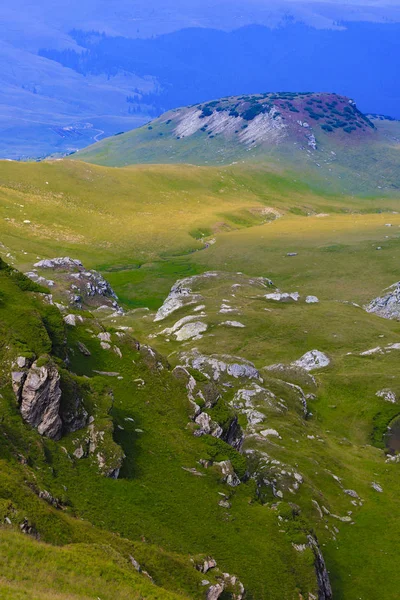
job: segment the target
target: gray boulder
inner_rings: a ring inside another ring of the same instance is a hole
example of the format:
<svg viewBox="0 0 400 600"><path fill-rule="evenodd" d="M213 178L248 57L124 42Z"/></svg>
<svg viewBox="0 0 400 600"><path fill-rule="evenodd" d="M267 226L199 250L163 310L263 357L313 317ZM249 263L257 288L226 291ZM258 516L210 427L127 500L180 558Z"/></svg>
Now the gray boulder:
<svg viewBox="0 0 400 600"><path fill-rule="evenodd" d="M369 313L373 313L383 318L390 319L400 319L400 281L387 288L389 291L385 296L378 297L371 301L364 309Z"/></svg>
<svg viewBox="0 0 400 600"><path fill-rule="evenodd" d="M60 377L57 369L53 363L49 362L45 365L39 366L36 361L31 367L24 377L17 377L20 381L20 385L17 391L17 398L20 403L22 418L33 427L37 429L40 434L55 440L60 439L62 428L62 421L59 413L61 396L60 381ZM13 373L13 384L15 381L15 373Z"/></svg>
<svg viewBox="0 0 400 600"><path fill-rule="evenodd" d="M292 363L293 366L302 368L307 371L311 371L315 369L318 369L326 367L330 364L330 359L323 353L317 350L312 350L303 355L300 359Z"/></svg>

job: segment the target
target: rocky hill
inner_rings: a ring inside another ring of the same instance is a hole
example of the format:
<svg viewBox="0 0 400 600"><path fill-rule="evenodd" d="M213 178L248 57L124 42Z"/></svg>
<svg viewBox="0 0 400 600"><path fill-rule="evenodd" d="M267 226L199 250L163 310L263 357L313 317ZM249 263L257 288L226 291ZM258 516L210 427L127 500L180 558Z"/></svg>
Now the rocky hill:
<svg viewBox="0 0 400 600"><path fill-rule="evenodd" d="M320 93L269 93L264 94L226 98L171 111L147 125L131 132L109 138L74 155L73 158L104 165L121 166L137 163L155 163L228 164L238 162L266 162L280 169L291 169L304 179L318 182L321 186L361 192L382 189L393 192L400 184L396 142L388 135L388 129L396 132L396 122L380 118L370 118L359 111L353 100L336 94Z"/></svg>

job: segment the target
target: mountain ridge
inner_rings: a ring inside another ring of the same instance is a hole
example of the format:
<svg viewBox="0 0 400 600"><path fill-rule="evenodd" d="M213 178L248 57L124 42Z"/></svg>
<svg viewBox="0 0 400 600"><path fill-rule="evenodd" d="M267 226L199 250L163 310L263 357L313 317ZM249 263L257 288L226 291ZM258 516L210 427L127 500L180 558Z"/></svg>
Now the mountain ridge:
<svg viewBox="0 0 400 600"><path fill-rule="evenodd" d="M282 92L229 97L172 110L139 129L106 139L69 157L106 166L126 166L130 164L169 163L185 163L201 165L228 165L236 162L268 164L273 167L289 171L307 183L313 182L326 190L362 193L394 193L400 186L400 172L398 160L397 122L368 117L360 111L352 99L334 93L296 93Z"/></svg>

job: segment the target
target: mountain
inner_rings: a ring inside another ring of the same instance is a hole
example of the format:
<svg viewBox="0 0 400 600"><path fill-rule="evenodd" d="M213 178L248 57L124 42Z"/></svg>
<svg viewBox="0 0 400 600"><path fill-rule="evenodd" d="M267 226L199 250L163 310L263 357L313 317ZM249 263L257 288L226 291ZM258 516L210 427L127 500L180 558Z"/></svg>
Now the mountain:
<svg viewBox="0 0 400 600"><path fill-rule="evenodd" d="M15 159L39 158L56 153L62 155L82 148L106 136L137 127L168 110L220 97L252 94L258 90L331 90L356 99L362 111L399 117L399 88L394 74L399 68L399 20L394 14L391 23L372 13L378 9L369 8L366 13L353 7L350 11L327 3L268 7L263 2L230 4L222 2L216 7L201 3L181 3L178 13L168 6L154 7L121 2L110 7L109 3L74 2L72 8L48 9L48 2L36 2L23 9L24 1L0 8L0 21L5 24L0 39L0 57L2 62L0 108L0 157Z"/></svg>
<svg viewBox="0 0 400 600"><path fill-rule="evenodd" d="M104 165L119 166L138 163L156 163L227 164L237 162L263 162L282 169L292 169L300 178L327 188L368 193L394 192L400 186L400 176L398 154L398 123L385 118L369 117L360 112L352 99L335 94L321 93L268 93L256 95L225 98L168 112L146 126L128 133L107 139L76 154L73 158Z"/></svg>

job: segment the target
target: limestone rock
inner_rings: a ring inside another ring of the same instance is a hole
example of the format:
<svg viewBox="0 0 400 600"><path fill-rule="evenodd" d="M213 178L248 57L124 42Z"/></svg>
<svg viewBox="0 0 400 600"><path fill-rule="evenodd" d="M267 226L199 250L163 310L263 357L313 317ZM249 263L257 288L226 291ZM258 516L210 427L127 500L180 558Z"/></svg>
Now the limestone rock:
<svg viewBox="0 0 400 600"><path fill-rule="evenodd" d="M318 541L312 534L307 536L308 538L309 545L313 552L314 556L314 563L316 574L318 586L318 600L331 600L333 596L329 576L324 559L319 546Z"/></svg>
<svg viewBox="0 0 400 600"><path fill-rule="evenodd" d="M240 357L236 357L228 355L217 355L213 354L208 356L200 353L195 349L190 352L180 355L186 367L190 366L214 381L219 381L223 375L229 376L235 379L242 378L256 379L261 380L260 375L254 364Z"/></svg>
<svg viewBox="0 0 400 600"><path fill-rule="evenodd" d="M300 296L298 292L288 293L283 293L278 290L275 291L275 292L267 294L264 297L268 300L270 300L280 302L298 301Z"/></svg>
<svg viewBox="0 0 400 600"><path fill-rule="evenodd" d="M383 489L380 484L376 483L377 482L372 482L371 485L374 490L380 493L384 492L383 491Z"/></svg>
<svg viewBox="0 0 400 600"><path fill-rule="evenodd" d="M66 268L68 269L72 267L77 267L81 268L83 267L82 263L78 260L67 257L62 257L58 258L50 259L45 259L38 262L34 264L34 267L39 268Z"/></svg>
<svg viewBox="0 0 400 600"><path fill-rule="evenodd" d="M245 328L245 325L237 321L226 321L222 323L221 324L221 325L226 326L228 326L236 328Z"/></svg>
<svg viewBox="0 0 400 600"><path fill-rule="evenodd" d="M397 398L396 393L389 389L383 389L376 392L376 396L382 398L388 402L392 403L396 403L397 402Z"/></svg>
<svg viewBox="0 0 400 600"><path fill-rule="evenodd" d="M78 260L67 257L57 257L59 258L41 260L34 265L38 269L53 269L56 281L63 280L63 289L66 282L68 286L69 300L72 305L79 307L84 303L99 305L99 300L109 302L109 308L113 308L119 313L124 312L117 302L117 296L109 284L99 272L92 270L86 270L82 263ZM41 278L34 272L30 275L35 275L37 282ZM53 286L55 282L50 282Z"/></svg>
<svg viewBox="0 0 400 600"><path fill-rule="evenodd" d="M201 428L194 433L200 435L205 435L209 434L213 436L218 438L222 436L223 431L221 427L215 422L211 418L206 412L201 412L195 419L195 423Z"/></svg>
<svg viewBox="0 0 400 600"><path fill-rule="evenodd" d="M390 319L400 319L400 282L397 282L388 288L389 292L382 297L378 297L371 301L364 309L369 313L373 313L383 318Z"/></svg>
<svg viewBox="0 0 400 600"><path fill-rule="evenodd" d="M185 341L191 339L200 339L202 333L206 331L208 327L205 323L198 321L186 324L181 327L175 334L176 340L179 341Z"/></svg>
<svg viewBox="0 0 400 600"><path fill-rule="evenodd" d="M205 560L200 563L196 565L196 569L202 573L205 574L210 570L216 568L217 564L217 562L211 557L207 557Z"/></svg>
<svg viewBox="0 0 400 600"><path fill-rule="evenodd" d="M316 296L310 295L308 296L307 296L305 301L306 301L307 304L319 303L319 299Z"/></svg>
<svg viewBox="0 0 400 600"><path fill-rule="evenodd" d="M24 420L32 426L37 429L40 434L57 440L61 437L62 421L59 414L61 397L60 378L58 371L54 364L50 362L39 367L36 361L29 370L26 375L22 388L19 392L19 399L21 407L21 414Z"/></svg>
<svg viewBox="0 0 400 600"><path fill-rule="evenodd" d="M224 461L214 463L221 471L223 477L223 481L232 487L236 487L241 483L233 468L232 464L230 460L226 460Z"/></svg>
<svg viewBox="0 0 400 600"><path fill-rule="evenodd" d="M207 597L206 595L207 600L218 600L224 591L225 587L223 583L217 583L217 584L210 586L210 587L207 592Z"/></svg>
<svg viewBox="0 0 400 600"><path fill-rule="evenodd" d="M154 321L157 322L162 320L180 308L187 305L194 304L201 300L201 295L192 293L191 285L194 278L187 278L182 280L178 280L171 289L170 293L156 314Z"/></svg>
<svg viewBox="0 0 400 600"><path fill-rule="evenodd" d="M82 316L73 314L69 314L65 316L63 320L68 325L74 327L76 326L77 322L81 323L84 321L83 320Z"/></svg>
<svg viewBox="0 0 400 600"><path fill-rule="evenodd" d="M294 366L300 367L307 371L311 371L315 369L318 369L326 367L330 364L330 359L323 353L317 350L312 350L303 355L301 358L291 364Z"/></svg>

